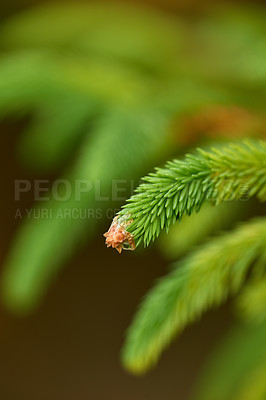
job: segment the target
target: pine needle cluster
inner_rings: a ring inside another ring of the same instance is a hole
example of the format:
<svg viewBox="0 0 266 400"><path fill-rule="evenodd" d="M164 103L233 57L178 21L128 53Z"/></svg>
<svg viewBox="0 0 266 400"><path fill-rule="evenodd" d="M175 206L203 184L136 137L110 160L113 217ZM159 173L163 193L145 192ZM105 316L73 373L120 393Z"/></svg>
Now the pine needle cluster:
<svg viewBox="0 0 266 400"><path fill-rule="evenodd" d="M144 182L136 190L136 194L130 198L128 202L123 208L120 215L128 215L128 219L134 220L127 230L134 235L137 245L143 241L145 246L158 237L162 229L169 230L170 224L182 219L183 214L190 215L194 210L198 212L204 203L208 201L217 204L222 201L230 201L240 199L245 195L250 197L256 195L261 201L266 199L266 143L262 141L258 142L248 140L238 144L232 144L219 148L214 148L209 151L198 150L196 154L187 155L184 160L175 160L167 164L165 168L157 168L155 172L144 178Z"/></svg>

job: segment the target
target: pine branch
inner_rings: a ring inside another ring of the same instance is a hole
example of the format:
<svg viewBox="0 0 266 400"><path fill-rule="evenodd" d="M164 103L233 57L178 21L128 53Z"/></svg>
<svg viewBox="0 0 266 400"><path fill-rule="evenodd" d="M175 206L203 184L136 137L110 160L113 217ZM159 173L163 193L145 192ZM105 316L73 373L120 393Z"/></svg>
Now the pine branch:
<svg viewBox="0 0 266 400"><path fill-rule="evenodd" d="M1 25L0 37L2 45L9 48L57 48L79 49L84 53L108 56L109 60L115 58L132 63L149 71L175 70L173 63L173 56L178 60L177 51L185 41L184 24L177 19L143 6L118 4L105 2L88 4L77 3L74 5L69 3L64 5L56 4L43 4L12 17Z"/></svg>
<svg viewBox="0 0 266 400"><path fill-rule="evenodd" d="M174 271L159 281L145 299L138 312L128 333L127 340L123 352L123 364L134 373L143 373L155 363L162 352L176 334L180 332L188 324L200 317L202 313L211 307L217 306L226 300L228 296L237 293L245 281L249 268L253 262L259 262L260 258L265 257L266 251L265 245L266 239L266 219L261 219L246 224L234 231L212 241L179 263Z"/></svg>
<svg viewBox="0 0 266 400"><path fill-rule="evenodd" d="M143 179L145 181L136 190L136 194L132 196L119 214L126 217L127 221L134 220L127 229L134 237L137 245L144 241L144 246L148 246L151 241L158 237L162 229L168 231L171 224L177 220L181 221L183 215L190 215L194 210L199 211L203 204L208 201L217 204L221 202L240 198L244 195L252 196L256 195L261 200L266 199L266 142L246 140L238 144L230 144L221 148L212 148L210 152L199 149L195 155L188 154L183 161L177 160L168 163L165 168L157 168L155 173L152 173Z"/></svg>

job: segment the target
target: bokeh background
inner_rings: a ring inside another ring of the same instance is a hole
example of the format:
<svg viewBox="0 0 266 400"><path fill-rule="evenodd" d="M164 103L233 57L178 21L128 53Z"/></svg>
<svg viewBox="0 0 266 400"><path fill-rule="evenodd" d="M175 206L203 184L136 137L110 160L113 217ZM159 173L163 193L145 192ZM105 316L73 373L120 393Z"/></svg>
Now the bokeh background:
<svg viewBox="0 0 266 400"><path fill-rule="evenodd" d="M197 220L191 226L185 221L185 242L181 230L174 230L148 249L120 254L105 247L102 235L111 223L105 209L117 210L124 202L114 201L103 204L90 197L77 206L103 210L103 218L89 220L86 230L75 221L64 222L60 228L51 222L31 221L29 231L23 230L21 220L14 218L18 207L24 215L34 204L34 192L29 190L17 203L14 198L14 182L19 179L46 179L50 182L61 176L71 179L98 179L104 182L102 188L105 195L111 195L110 183L112 179L133 180L135 187L141 176L154 167L197 146L242 137L265 137L264 87L266 80L266 37L264 2L207 2L161 0L117 3L63 2L12 1L1 1L0 54L0 101L1 225L0 256L2 268L2 302L0 312L0 398L13 400L72 399L162 400L189 399L206 360L235 320L232 309L227 304L218 310L210 312L183 333L163 356L156 368L143 377L134 377L124 370L120 362L120 353L126 331L140 301L156 279L169 271L169 264L203 239L199 226L204 226L204 234L209 237L222 229L228 229L244 215L263 214L263 209L253 203L237 205L227 204L219 216L211 214L208 222ZM75 200L71 199L67 206L76 207ZM48 206L56 209L63 204L52 204ZM21 245L19 237L27 238Z"/></svg>

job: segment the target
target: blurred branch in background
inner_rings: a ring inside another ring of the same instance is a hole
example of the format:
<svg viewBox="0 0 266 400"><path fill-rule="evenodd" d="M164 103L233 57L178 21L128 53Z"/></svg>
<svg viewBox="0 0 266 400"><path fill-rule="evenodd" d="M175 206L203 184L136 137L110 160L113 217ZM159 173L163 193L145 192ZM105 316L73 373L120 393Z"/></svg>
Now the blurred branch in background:
<svg viewBox="0 0 266 400"><path fill-rule="evenodd" d="M195 393L193 399L198 400L229 400L233 399L240 400L260 400L265 398L265 362L266 358L265 335L265 323L258 326L248 326L241 324L235 327L224 339L217 350L210 356L208 361L200 376L197 384L195 387Z"/></svg>
<svg viewBox="0 0 266 400"><path fill-rule="evenodd" d="M261 265L261 259L265 260L266 218L262 219L248 223L238 229L209 242L180 262L170 274L159 281L145 298L129 330L123 353L123 362L128 369L136 373L142 373L153 366L157 361L162 351L167 347L174 336L182 331L185 326L198 318L211 307L217 307L229 297L238 293L245 282L249 268L254 264L255 269L258 261Z"/></svg>

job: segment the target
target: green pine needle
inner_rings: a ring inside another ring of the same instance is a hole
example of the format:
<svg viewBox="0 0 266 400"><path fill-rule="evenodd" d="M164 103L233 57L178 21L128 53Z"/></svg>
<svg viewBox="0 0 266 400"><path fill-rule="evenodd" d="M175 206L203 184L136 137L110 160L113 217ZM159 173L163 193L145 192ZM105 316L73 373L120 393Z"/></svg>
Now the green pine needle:
<svg viewBox="0 0 266 400"><path fill-rule="evenodd" d="M250 265L266 255L266 219L254 221L210 242L178 264L176 269L158 282L145 299L138 312L129 331L123 353L123 362L126 368L135 373L142 373L154 365L162 352L176 334L180 332L187 325L200 317L203 312L213 306L217 306L226 300L228 296L238 292L246 278Z"/></svg>

